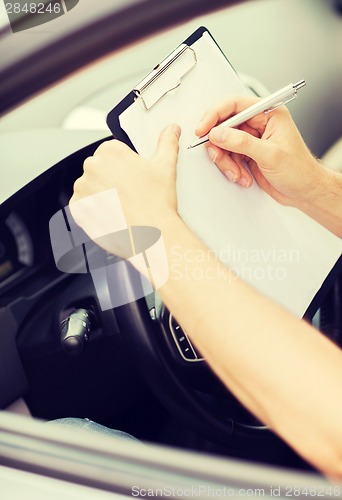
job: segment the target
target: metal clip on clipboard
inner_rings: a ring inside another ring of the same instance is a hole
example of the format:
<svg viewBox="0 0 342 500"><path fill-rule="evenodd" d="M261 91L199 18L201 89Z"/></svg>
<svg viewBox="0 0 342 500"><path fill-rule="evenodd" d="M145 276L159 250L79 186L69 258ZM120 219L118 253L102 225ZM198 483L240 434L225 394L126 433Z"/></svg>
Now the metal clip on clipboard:
<svg viewBox="0 0 342 500"><path fill-rule="evenodd" d="M137 98L141 100L146 110L148 110L168 93L180 86L182 78L194 68L197 62L196 53L189 45L182 44L173 52L152 70L133 90Z"/></svg>

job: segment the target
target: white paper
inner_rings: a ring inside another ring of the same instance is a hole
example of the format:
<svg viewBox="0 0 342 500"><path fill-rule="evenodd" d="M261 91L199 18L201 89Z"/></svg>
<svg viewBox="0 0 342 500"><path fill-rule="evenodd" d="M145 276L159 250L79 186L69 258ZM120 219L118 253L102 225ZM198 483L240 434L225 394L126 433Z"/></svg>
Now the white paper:
<svg viewBox="0 0 342 500"><path fill-rule="evenodd" d="M179 123L182 128L177 175L178 210L184 221L224 263L235 270L241 278L297 315L302 316L342 252L342 240L337 237L296 209L281 206L259 188L255 183L247 190L229 182L209 159L204 147L198 147L190 150L186 149L195 139L194 131L204 113L229 95L241 95L249 93L209 35L205 34L191 46L196 52L197 64L182 80L179 87L166 95L147 112L139 98L119 116L121 127L125 130L138 152L146 158L151 158L155 153L160 132L170 123Z"/></svg>

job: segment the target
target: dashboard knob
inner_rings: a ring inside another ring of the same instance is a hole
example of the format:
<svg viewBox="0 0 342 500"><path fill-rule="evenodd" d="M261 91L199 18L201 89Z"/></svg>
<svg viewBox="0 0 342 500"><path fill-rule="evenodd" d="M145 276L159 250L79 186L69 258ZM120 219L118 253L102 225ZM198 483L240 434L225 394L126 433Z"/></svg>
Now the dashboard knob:
<svg viewBox="0 0 342 500"><path fill-rule="evenodd" d="M88 340L91 329L91 312L85 309L75 309L61 324L61 342L63 350L70 355L77 355L82 352Z"/></svg>

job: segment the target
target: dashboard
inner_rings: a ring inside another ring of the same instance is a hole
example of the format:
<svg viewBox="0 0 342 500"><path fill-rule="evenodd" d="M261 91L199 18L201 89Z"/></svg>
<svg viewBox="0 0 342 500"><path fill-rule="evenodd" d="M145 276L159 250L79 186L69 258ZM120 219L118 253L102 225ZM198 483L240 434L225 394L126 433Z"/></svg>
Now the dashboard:
<svg viewBox="0 0 342 500"><path fill-rule="evenodd" d="M36 273L45 266L51 264L52 255L49 242L48 225L49 219L60 204L59 181L55 184L54 189L49 188L48 195L33 182L28 187L23 189L17 195L1 206L0 219L0 303L5 304L16 294L19 286L23 292ZM37 184L42 189L43 175Z"/></svg>
<svg viewBox="0 0 342 500"><path fill-rule="evenodd" d="M26 224L21 216L14 212L11 212L2 224L0 228L0 287L4 286L11 281L17 279L24 273L26 269L31 267L34 262L34 251L32 239Z"/></svg>
<svg viewBox="0 0 342 500"><path fill-rule="evenodd" d="M49 419L72 414L88 415L100 421L104 412L114 413L127 405L141 387L124 351L113 311L102 312L98 305L93 283L89 274L83 275L61 273L56 268L50 242L49 220L55 213L68 204L75 180L82 172L84 159L95 151L101 141L97 141L66 158L35 179L0 206L0 363L2 374L0 381L0 408L5 408L17 398L23 396L34 416ZM70 357L63 351L61 343L61 324L70 311L79 305L97 311L94 333L83 356ZM124 385L103 384L106 379L119 380L121 376L127 380ZM108 391L112 391L112 397L108 403ZM98 359L104 363L99 367ZM112 406L115 400L116 410Z"/></svg>
<svg viewBox="0 0 342 500"><path fill-rule="evenodd" d="M74 182L82 173L84 159L95 151L102 140L98 140L63 159L30 182L0 205L0 306L8 304L13 298L26 293L31 293L34 289L34 279L38 275L42 278L45 274L49 275L49 281L54 277L60 277L61 273L56 269L51 247L49 231L49 220L56 212L67 205L71 196Z"/></svg>

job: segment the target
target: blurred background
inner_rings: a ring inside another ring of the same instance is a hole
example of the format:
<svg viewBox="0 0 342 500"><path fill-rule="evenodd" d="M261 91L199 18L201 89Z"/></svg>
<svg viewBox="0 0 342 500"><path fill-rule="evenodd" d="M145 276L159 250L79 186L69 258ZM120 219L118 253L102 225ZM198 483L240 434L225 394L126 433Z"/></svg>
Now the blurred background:
<svg viewBox="0 0 342 500"><path fill-rule="evenodd" d="M292 82L305 78L307 85L297 100L288 105L297 124L308 145L315 155L322 156L342 134L342 19L340 2L336 0L251 0L198 18L194 10L192 21L171 29L165 30L156 35L104 59L77 73L3 117L0 126L2 157L7 166L13 166L16 176L28 180L28 173L35 175L68 153L93 140L109 135L105 120L107 112L126 95L140 79L201 24L208 28L237 72L247 76L250 83L261 93L272 92ZM37 37L44 37L47 41L65 20L66 15L46 24L14 35L21 44L34 44ZM82 0L67 16L78 16L82 9L90 8L91 2ZM4 5L0 4L0 14L3 26L7 21ZM62 140L56 141L57 128L60 134L62 130ZM22 145L20 149L13 147L19 140ZM31 152L28 159L26 144ZM21 161L24 154L27 161Z"/></svg>

